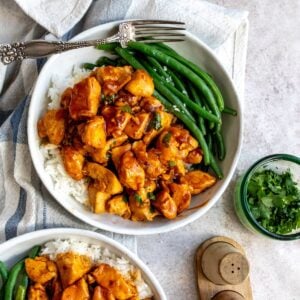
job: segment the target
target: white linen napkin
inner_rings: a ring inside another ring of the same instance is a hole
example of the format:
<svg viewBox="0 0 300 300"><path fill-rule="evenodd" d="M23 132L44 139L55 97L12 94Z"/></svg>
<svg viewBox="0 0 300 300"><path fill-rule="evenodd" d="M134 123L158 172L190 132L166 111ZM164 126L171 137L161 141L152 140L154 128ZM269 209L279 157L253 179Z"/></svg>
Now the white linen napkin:
<svg viewBox="0 0 300 300"><path fill-rule="evenodd" d="M24 12L39 24L53 34L58 37L60 37L70 30L84 15L91 4L92 0L69 0L65 1L59 0L15 0L18 5L24 10Z"/></svg>
<svg viewBox="0 0 300 300"><path fill-rule="evenodd" d="M0 237L0 242L23 233L44 228L63 226L94 229L71 216L50 196L41 183L32 165L27 143L26 122L31 90L44 60L25 60L20 64L11 65L7 69L6 76L2 65L0 63L0 88L4 82L0 97L0 183ZM124 0L120 1L102 0L93 2L80 23L67 34L64 39L70 38L81 31L103 23L130 18L136 18L181 20L186 22L188 29L214 49L233 78L241 94L243 89L248 26L247 19L247 12L223 8L204 1L196 0L175 0L171 1L159 0ZM42 37L45 32L40 26L33 22L32 18L41 25L46 27L52 34L61 35L73 24L79 21L82 16L77 9L81 1L48 1L46 10L46 1L30 0L25 1L15 0L32 17L30 18L10 0L0 0L0 42L9 42L19 40L28 40ZM113 238L118 240L134 251L137 249L134 237L105 233ZM71 11L70 6L65 4L69 2L79 4ZM68 16L65 20L72 20L72 23L62 22L61 16ZM51 20L51 26L44 19ZM41 3L40 7L32 4ZM30 10L35 7L34 13Z"/></svg>

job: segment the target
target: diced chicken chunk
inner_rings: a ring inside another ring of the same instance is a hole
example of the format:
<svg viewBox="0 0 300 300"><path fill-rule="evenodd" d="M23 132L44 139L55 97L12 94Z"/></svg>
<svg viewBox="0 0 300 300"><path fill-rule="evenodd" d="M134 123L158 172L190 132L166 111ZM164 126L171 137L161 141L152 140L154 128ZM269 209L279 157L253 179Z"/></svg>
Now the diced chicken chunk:
<svg viewBox="0 0 300 300"><path fill-rule="evenodd" d="M181 184L171 183L169 186L170 192L171 190L171 195L176 204L177 208L177 213L179 214L190 206L191 198L191 194L189 190L189 188L187 184Z"/></svg>
<svg viewBox="0 0 300 300"><path fill-rule="evenodd" d="M101 116L96 116L86 122L84 126L80 128L80 133L82 141L85 144L95 148L103 148L105 147L106 139L106 135L105 122L103 117Z"/></svg>
<svg viewBox="0 0 300 300"><path fill-rule="evenodd" d="M108 201L107 200L106 208L107 206L107 211L110 213L118 215L126 219L129 219L131 214L130 209L128 205L128 201L124 195L119 195L115 196Z"/></svg>
<svg viewBox="0 0 300 300"><path fill-rule="evenodd" d="M84 158L83 151L81 150L77 150L74 148L70 146L64 146L61 151L63 163L66 171L72 178L76 180L80 180L83 178L83 174L82 169L83 171Z"/></svg>
<svg viewBox="0 0 300 300"><path fill-rule="evenodd" d="M94 290L92 300L114 300L116 299L110 290L102 287L100 286L96 286Z"/></svg>
<svg viewBox="0 0 300 300"><path fill-rule="evenodd" d="M49 142L56 145L59 145L62 141L64 137L65 131L65 125L66 111L63 109L57 109L53 110L48 110L41 119L39 119L37 126L39 138L48 138Z"/></svg>
<svg viewBox="0 0 300 300"><path fill-rule="evenodd" d="M131 144L127 144L117 147L113 148L111 152L112 156L112 160L117 170L120 162L120 159L124 153L131 150Z"/></svg>
<svg viewBox="0 0 300 300"><path fill-rule="evenodd" d="M174 219L177 215L177 207L175 202L168 192L167 190L161 190L156 196L156 200L152 201L153 206L160 212L168 219Z"/></svg>
<svg viewBox="0 0 300 300"><path fill-rule="evenodd" d="M187 156L184 160L186 163L193 164L197 164L201 163L202 159L202 152L200 148L196 148L198 149L195 149L189 152Z"/></svg>
<svg viewBox="0 0 300 300"><path fill-rule="evenodd" d="M124 153L120 160L118 172L120 180L121 183L126 187L134 190L138 190L140 188L144 186L145 176L145 172L136 159L132 151L127 151L129 152Z"/></svg>
<svg viewBox="0 0 300 300"><path fill-rule="evenodd" d="M37 284L31 285L29 286L28 295L28 300L47 300L49 299L47 295L45 287L41 284L39 283L35 283Z"/></svg>
<svg viewBox="0 0 300 300"><path fill-rule="evenodd" d="M154 148L149 151L148 150L147 160L144 166L146 174L146 176L150 179L154 180L166 171L166 170L162 163L160 159L160 151L156 151L158 150Z"/></svg>
<svg viewBox="0 0 300 300"><path fill-rule="evenodd" d="M110 290L115 298L122 300L129 299L137 295L137 290L135 286L130 282L126 280L119 272L112 267L107 264L101 264L91 273L95 278L97 283L101 286Z"/></svg>
<svg viewBox="0 0 300 300"><path fill-rule="evenodd" d="M99 81L102 86L104 96L110 95L114 95L115 94L125 85L131 80L132 72L132 67L128 66L119 67L107 66L102 66L104 67L97 68L95 72L97 80Z"/></svg>
<svg viewBox="0 0 300 300"><path fill-rule="evenodd" d="M154 91L154 85L153 80L145 70L142 70L138 69L133 73L132 78L129 82L124 88L132 94L136 96L148 97L152 95Z"/></svg>
<svg viewBox="0 0 300 300"><path fill-rule="evenodd" d="M213 176L205 172L199 170L195 170L188 173L184 176L180 178L180 183L184 183L188 185L190 187L192 196L193 195L198 194L215 184L216 180L217 179Z"/></svg>
<svg viewBox="0 0 300 300"><path fill-rule="evenodd" d="M82 278L82 276L89 272L92 266L91 260L88 256L82 255L77 254L72 252L67 252L65 253L61 253L57 254L56 259L56 261L59 272L63 287L65 288L71 285L81 278Z"/></svg>
<svg viewBox="0 0 300 300"><path fill-rule="evenodd" d="M63 93L61 97L61 107L68 109L66 108L68 108L72 98L73 91L74 90L70 87L66 89Z"/></svg>
<svg viewBox="0 0 300 300"><path fill-rule="evenodd" d="M105 120L106 124L106 128L107 134L108 136L113 135L115 136L122 135L124 130L131 118L131 117L130 113L122 111L120 108L109 106L105 106L102 111L102 114Z"/></svg>
<svg viewBox="0 0 300 300"><path fill-rule="evenodd" d="M106 212L106 203L111 197L111 195L107 193L99 191L97 187L98 186L93 183L90 183L88 187L88 193L90 206L92 207L93 212L97 214Z"/></svg>
<svg viewBox="0 0 300 300"><path fill-rule="evenodd" d="M88 176L89 176L96 180L95 182L98 189L103 192L113 195L121 193L123 190L123 188L120 182L114 173L108 169L96 163L89 163L89 161L86 165L85 170Z"/></svg>
<svg viewBox="0 0 300 300"><path fill-rule="evenodd" d="M130 137L137 140L142 138L146 130L149 123L150 118L150 114L148 113L139 113L132 117L128 123L125 128L125 133Z"/></svg>
<svg viewBox="0 0 300 300"><path fill-rule="evenodd" d="M93 77L89 77L74 85L71 100L69 106L69 112L72 119L77 120L83 118L90 118L96 115L97 113L100 101L101 87L97 80Z"/></svg>
<svg viewBox="0 0 300 300"><path fill-rule="evenodd" d="M57 277L57 268L54 262L49 260L45 257L37 257L33 259L29 258L25 259L25 266L26 272L29 278L33 281L37 283L44 284L48 282L54 278Z"/></svg>
<svg viewBox="0 0 300 300"><path fill-rule="evenodd" d="M161 102L159 100L152 96L148 96L150 97L143 97L141 101L140 105L146 112L150 112L163 111L163 106Z"/></svg>
<svg viewBox="0 0 300 300"><path fill-rule="evenodd" d="M68 287L63 291L61 300L88 300L90 299L89 290L88 284L86 282L82 277L79 281L72 285Z"/></svg>
<svg viewBox="0 0 300 300"><path fill-rule="evenodd" d="M151 205L151 203L148 197L146 189L142 189L138 191L131 194L129 198L129 204L131 212L131 220L134 221L152 221L158 214L158 213Z"/></svg>

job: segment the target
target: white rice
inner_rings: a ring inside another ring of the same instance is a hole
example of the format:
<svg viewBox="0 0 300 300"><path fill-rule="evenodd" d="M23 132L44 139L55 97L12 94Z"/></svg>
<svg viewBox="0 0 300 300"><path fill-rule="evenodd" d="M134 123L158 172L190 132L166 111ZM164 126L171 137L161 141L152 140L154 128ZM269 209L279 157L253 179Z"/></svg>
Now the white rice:
<svg viewBox="0 0 300 300"><path fill-rule="evenodd" d="M50 144L41 144L40 147L41 152L44 158L44 166L46 173L51 177L53 184L54 191L60 191L70 196L79 202L86 205L88 204L87 181L84 179L77 181L71 178L65 171L59 149L56 145ZM48 109L58 109L60 106L60 99L62 94L66 88L71 87L75 84L88 76L92 72L78 67L74 67L69 77L63 77L56 73L52 78L50 87L48 91L49 102L48 105Z"/></svg>
<svg viewBox="0 0 300 300"><path fill-rule="evenodd" d="M40 254L49 256L50 260L55 260L57 254L61 253L72 252L87 256L91 258L92 262L96 265L103 263L107 264L119 271L124 277L131 280L136 277L137 268L134 266L125 258L117 255L106 248L98 245L94 245L84 242L73 239L69 239L65 240L61 239L58 239L47 242L42 248ZM149 286L145 282L142 277L137 276L137 277L134 281L141 299L149 298L153 296L153 294Z"/></svg>

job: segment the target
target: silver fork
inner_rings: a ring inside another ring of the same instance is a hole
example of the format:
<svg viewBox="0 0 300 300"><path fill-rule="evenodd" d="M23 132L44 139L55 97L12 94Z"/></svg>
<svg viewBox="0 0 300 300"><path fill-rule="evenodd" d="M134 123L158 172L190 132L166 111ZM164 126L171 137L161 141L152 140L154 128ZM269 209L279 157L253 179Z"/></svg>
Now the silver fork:
<svg viewBox="0 0 300 300"><path fill-rule="evenodd" d="M120 43L121 47L126 48L129 41L142 41L146 43L163 42L176 42L183 41L184 34L178 31L185 30L183 22L159 20L136 20L134 21L130 21L119 24L119 29L116 34L108 38L84 41L71 42L55 41L35 40L24 42L18 42L10 44L0 44L0 58L3 64L9 64L17 60L22 60L26 58L39 58L59 53L70 50L102 44L116 42Z"/></svg>

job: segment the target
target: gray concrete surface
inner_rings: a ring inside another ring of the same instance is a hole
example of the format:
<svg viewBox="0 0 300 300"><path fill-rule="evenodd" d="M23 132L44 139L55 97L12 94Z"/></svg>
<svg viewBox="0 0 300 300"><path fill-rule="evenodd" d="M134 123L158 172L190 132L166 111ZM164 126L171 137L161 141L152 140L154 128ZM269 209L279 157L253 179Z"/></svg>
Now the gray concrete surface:
<svg viewBox="0 0 300 300"><path fill-rule="evenodd" d="M166 292L169 299L173 300L198 299L196 286L194 264L194 255L197 248L205 239L217 235L225 235L235 239L244 246L250 261L251 271L251 277L254 299L259 300L284 300L300 299L299 279L300 275L300 241L288 242L281 242L267 239L249 232L239 222L234 212L233 205L233 189L237 178L256 160L271 153L288 153L300 155L300 107L299 103L300 85L300 1L268 0L215 0L211 2L225 6L245 9L249 11L250 28L245 87L244 122L244 137L242 151L236 172L230 185L220 201L203 217L191 224L181 229L168 233L155 236L138 237L138 254L149 266L156 275Z"/></svg>

